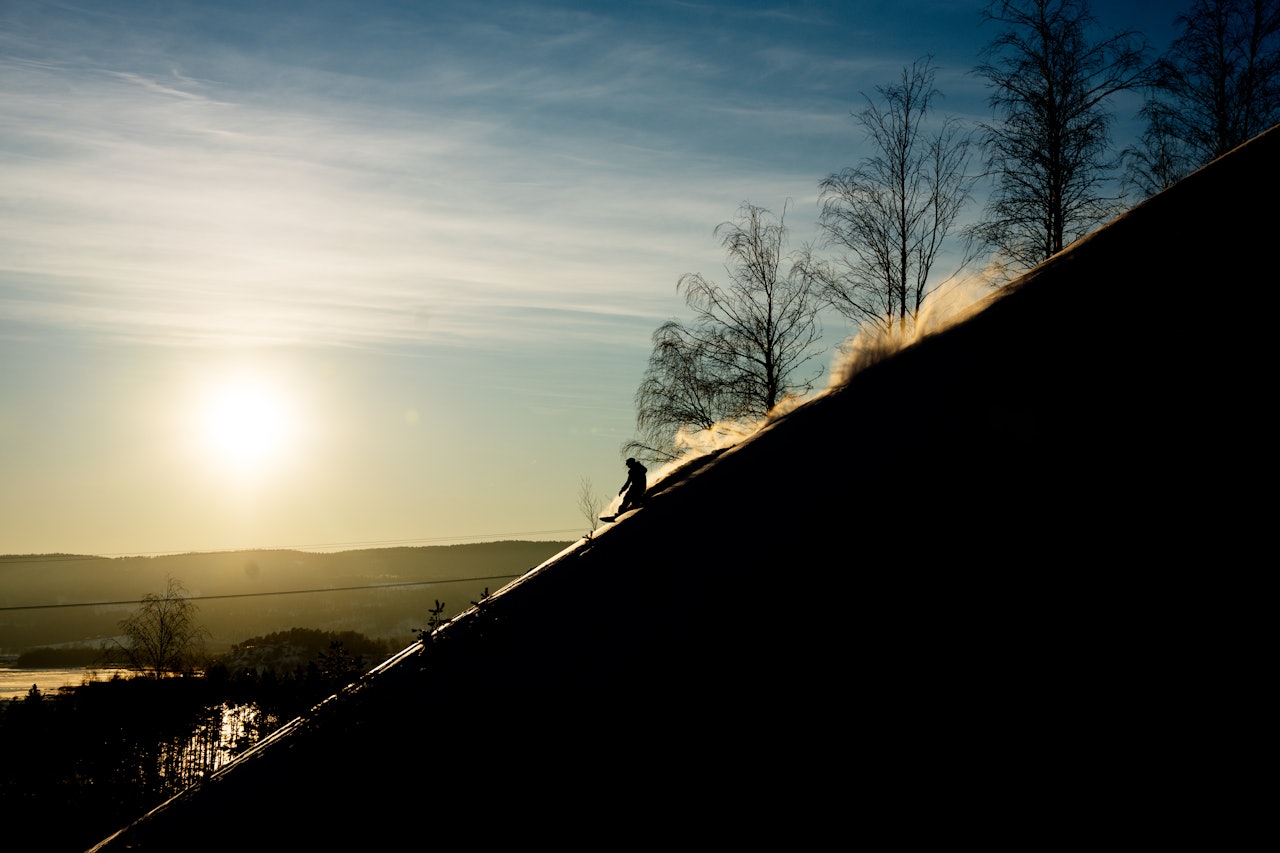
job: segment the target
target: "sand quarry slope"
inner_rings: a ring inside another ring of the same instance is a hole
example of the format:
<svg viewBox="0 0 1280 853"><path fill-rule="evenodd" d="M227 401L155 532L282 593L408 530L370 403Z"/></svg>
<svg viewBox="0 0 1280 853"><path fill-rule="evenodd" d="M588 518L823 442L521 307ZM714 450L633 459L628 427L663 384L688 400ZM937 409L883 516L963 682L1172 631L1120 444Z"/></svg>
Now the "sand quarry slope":
<svg viewBox="0 0 1280 853"><path fill-rule="evenodd" d="M1095 814L1122 800L1126 767L1162 761L1159 697L1195 663L1182 590L1241 544L1231 531L1240 491L1226 485L1252 470L1250 431L1260 396L1246 323L1275 277L1263 264L1274 242L1280 131L1271 130L1117 219L983 302L966 319L865 370L731 449L703 458L658 484L645 505L505 587L223 771L100 844L99 850L386 849L462 841L583 845L781 843L794 847L889 831L994 839L1037 823L1066 838L1090 819L1063 822L1063 813Z"/></svg>

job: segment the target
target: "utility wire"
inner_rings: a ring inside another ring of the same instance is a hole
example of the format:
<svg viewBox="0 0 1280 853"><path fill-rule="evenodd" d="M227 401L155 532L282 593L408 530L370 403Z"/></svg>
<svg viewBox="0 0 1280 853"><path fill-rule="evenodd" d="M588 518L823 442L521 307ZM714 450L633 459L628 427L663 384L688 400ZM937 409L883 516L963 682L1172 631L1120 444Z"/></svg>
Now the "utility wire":
<svg viewBox="0 0 1280 853"><path fill-rule="evenodd" d="M195 596L183 596L185 600L196 601L218 600L317 593L386 589L411 586L420 586L508 579L518 577L524 573L510 574L428 581L406 582L356 586L232 594ZM119 600L113 601L35 605L0 606L0 611L14 611L128 605L142 604L144 600Z"/></svg>

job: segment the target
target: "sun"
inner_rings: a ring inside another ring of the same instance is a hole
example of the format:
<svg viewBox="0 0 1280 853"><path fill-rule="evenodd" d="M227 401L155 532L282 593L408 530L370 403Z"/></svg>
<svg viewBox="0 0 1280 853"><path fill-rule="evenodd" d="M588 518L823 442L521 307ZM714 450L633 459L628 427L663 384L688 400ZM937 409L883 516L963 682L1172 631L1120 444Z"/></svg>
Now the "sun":
<svg viewBox="0 0 1280 853"><path fill-rule="evenodd" d="M242 378L230 381L211 390L205 398L200 417L204 449L214 457L212 461L239 471L260 470L270 465L272 461L287 452L295 427L286 396L279 390L260 380Z"/></svg>

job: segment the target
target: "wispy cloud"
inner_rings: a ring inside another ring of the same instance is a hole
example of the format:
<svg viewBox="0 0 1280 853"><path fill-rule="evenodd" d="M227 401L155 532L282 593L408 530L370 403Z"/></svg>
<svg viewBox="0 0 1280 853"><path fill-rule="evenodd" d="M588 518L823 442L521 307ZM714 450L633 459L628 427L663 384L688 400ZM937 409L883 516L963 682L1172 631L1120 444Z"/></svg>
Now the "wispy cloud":
<svg viewBox="0 0 1280 853"><path fill-rule="evenodd" d="M608 247L627 262L627 245L660 196L640 185L642 168L583 167L583 153L505 148L485 124L459 121L369 122L370 107L337 114L280 111L215 99L133 75L78 73L27 69L25 88L9 87L4 94L4 155L0 170L9 201L0 215L5 281L0 303L5 319L16 320L14 303L44 299L43 321L55 323L64 303L71 323L98 309L102 323L168 329L191 324L220 330L253 308L279 335L303 334L315 315L330 306L340 312L332 325L342 326L360 316L350 312L352 300L366 306L365 317L391 317L418 304L501 299L524 294L553 300L593 285L611 265L586 249ZM133 298L147 300L151 311L120 309ZM380 332L351 322L347 331L356 337ZM27 292L17 300L14 283L26 281ZM77 90L52 99L52 89Z"/></svg>
<svg viewBox="0 0 1280 853"><path fill-rule="evenodd" d="M539 4L503 6L507 15L466 14L463 6L403 21L355 15L345 31L280 12L274 28L238 29L234 11L214 28L199 7L178 5L198 25L161 43L144 21L104 15L88 23L101 29L83 61L60 39L89 38L68 14L43 46L33 26L0 57L0 176L8 201L0 210L0 329L17 324L64 325L106 336L159 340L329 341L357 345L386 341L465 344L493 334L486 317L535 308L513 334L546 341L550 332L598 338L612 316L665 317L675 309L674 281L687 270L715 273L721 254L710 232L745 200L776 209L791 197L794 225L803 228L821 171L807 169L815 142L849 135L847 111L828 110L775 80L815 76L822 53L806 58L759 40L728 46L715 44L712 9L685 31L639 15L634 21ZM832 59L822 75L849 71Z"/></svg>

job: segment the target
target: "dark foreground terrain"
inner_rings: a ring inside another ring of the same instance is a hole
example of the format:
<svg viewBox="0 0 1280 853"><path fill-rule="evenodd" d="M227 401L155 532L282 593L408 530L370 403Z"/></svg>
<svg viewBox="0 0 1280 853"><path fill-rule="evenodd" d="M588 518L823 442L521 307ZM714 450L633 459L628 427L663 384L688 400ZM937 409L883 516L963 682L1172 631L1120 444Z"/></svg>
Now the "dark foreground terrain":
<svg viewBox="0 0 1280 853"><path fill-rule="evenodd" d="M744 443L663 482L645 506L491 597L244 759L98 846L100 850L399 850L439 843L589 845L781 844L794 849L888 839L1019 843L1087 839L1133 795L1132 774L1169 760L1162 700L1193 664L1175 628L1186 627L1185 567L1211 566L1234 506L1223 481L1247 465L1256 369L1237 320L1266 284L1250 256L1269 255L1275 221L1247 200L1276 197L1280 136L1273 130L1128 213L1008 287L969 319L855 375L846 386L789 414ZM800 607L778 608L776 591L801 582L812 594Z"/></svg>

